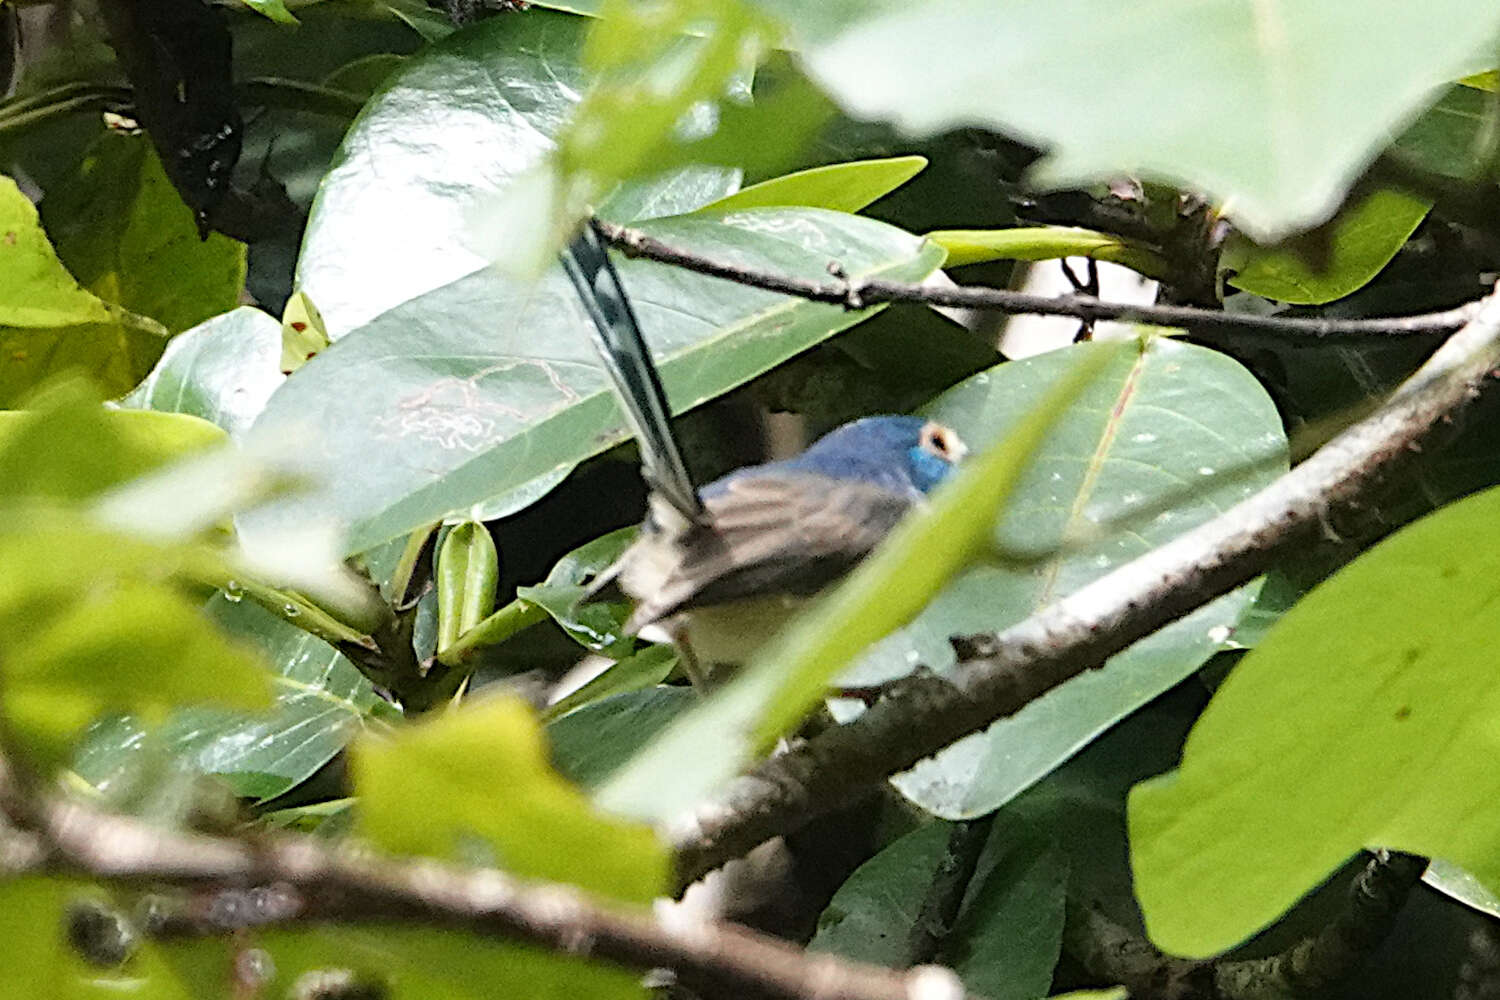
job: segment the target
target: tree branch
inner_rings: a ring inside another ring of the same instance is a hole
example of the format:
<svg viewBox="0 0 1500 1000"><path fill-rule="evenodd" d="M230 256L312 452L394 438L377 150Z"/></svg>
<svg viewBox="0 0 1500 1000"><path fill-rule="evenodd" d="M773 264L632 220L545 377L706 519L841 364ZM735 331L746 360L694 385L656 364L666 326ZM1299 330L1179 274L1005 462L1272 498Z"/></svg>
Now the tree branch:
<svg viewBox="0 0 1500 1000"><path fill-rule="evenodd" d="M631 969L669 968L690 988L781 1000L964 1000L966 993L954 972L933 965L899 972L827 955L810 955L790 944L732 925L694 919L656 917L603 903L567 886L523 881L495 870L467 868L433 861L395 859L363 850L342 849L311 836L282 836L253 841L172 831L68 801L23 797L4 761L0 757L0 802L18 825L31 827L41 846L10 853L0 874L12 876L43 871L81 874L108 881L219 889L225 886L254 887L231 898L231 905L206 908L190 921L168 917L147 930L157 934L226 933L244 927L334 919L350 923L397 922L452 928L483 936L533 944L563 954L600 960Z"/></svg>
<svg viewBox="0 0 1500 1000"><path fill-rule="evenodd" d="M1268 487L1218 517L1098 579L1004 631L954 639L960 661L947 676L913 676L851 723L830 729L784 755L766 760L670 827L683 885L709 870L850 800L855 794L1026 705L1177 618L1258 576L1284 549L1316 533L1336 511L1357 506L1362 495L1407 454L1417 449L1433 425L1479 395L1481 385L1500 362L1500 298L1492 291L1465 326L1451 338L1372 415L1355 424Z"/></svg>
<svg viewBox="0 0 1500 1000"><path fill-rule="evenodd" d="M1323 993L1351 975L1386 939L1398 914L1428 863L1425 857L1379 852L1350 884L1346 907L1317 933L1274 955L1262 959L1193 961L1169 956L1096 910L1069 901L1064 934L1064 948L1100 981L1125 985L1137 1000L1276 1000Z"/></svg>
<svg viewBox="0 0 1500 1000"><path fill-rule="evenodd" d="M994 813L982 817L955 823L913 925L908 947L908 965L915 965L937 961L953 928L993 826Z"/></svg>
<svg viewBox="0 0 1500 1000"><path fill-rule="evenodd" d="M666 244L641 231L598 220L599 229L612 245L629 256L647 259L752 287L855 309L893 301L992 311L1070 317L1084 321L1125 320L1192 329L1196 333L1237 333L1313 339L1396 337L1453 333L1476 314L1477 302L1440 312L1393 318L1355 319L1261 316L1174 305L1132 305L1106 302L1093 296L1074 295L1058 298L987 287L904 283L877 279L837 278L819 281L730 264Z"/></svg>

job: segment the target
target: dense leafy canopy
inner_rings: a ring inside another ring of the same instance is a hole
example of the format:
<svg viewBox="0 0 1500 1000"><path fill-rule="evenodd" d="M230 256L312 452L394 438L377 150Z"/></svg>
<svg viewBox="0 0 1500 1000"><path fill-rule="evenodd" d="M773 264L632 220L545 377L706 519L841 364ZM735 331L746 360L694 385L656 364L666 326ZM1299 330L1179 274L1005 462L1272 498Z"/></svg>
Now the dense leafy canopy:
<svg viewBox="0 0 1500 1000"><path fill-rule="evenodd" d="M1067 261L1079 292L1133 271L1161 302L1241 315L1359 319L1446 309L1480 298L1500 265L1500 108L1494 77L1500 8L1466 1L852 0L301 1L51 0L0 6L6 98L0 104L0 779L0 833L34 818L14 802L40 790L155 824L255 841L269 830L568 885L635 916L673 889L670 845L696 807L788 741L827 743L915 675L966 684L965 636L1003 631L1231 510L1387 398L1436 342L1079 322L1034 357L1010 357L1019 318L859 297L871 287L1021 286ZM1154 996L1094 935L1107 922L1123 955L1213 958L1222 983L1350 918L1336 898L1366 848L1436 856L1406 928L1371 934L1338 989L1373 998L1453 995L1459 942L1500 893L1493 632L1500 415L1490 393L1418 455L1399 455L1357 512L1323 510L1322 530L1250 583L1206 593L1168 625L892 779L886 797L854 783L790 844L779 877L729 891L728 915L834 954L880 964L943 963L978 995L1018 1000L1123 981ZM971 454L856 570L786 622L759 621L759 652L704 693L686 685L691 650L626 628L632 605L606 584L646 508L629 429L558 253L587 214L630 228L630 251L615 255L699 483L776 455L858 415L910 410L957 431ZM508 998L643 995L637 972L592 960L588 940L562 953L359 912L308 922L144 941L140 880L0 872L4 996ZM212 895L165 887L150 906L198 906ZM664 262L654 246L716 266L718 276ZM756 274L815 289L805 297L757 287ZM130 941L88 938L83 926L124 928Z"/></svg>

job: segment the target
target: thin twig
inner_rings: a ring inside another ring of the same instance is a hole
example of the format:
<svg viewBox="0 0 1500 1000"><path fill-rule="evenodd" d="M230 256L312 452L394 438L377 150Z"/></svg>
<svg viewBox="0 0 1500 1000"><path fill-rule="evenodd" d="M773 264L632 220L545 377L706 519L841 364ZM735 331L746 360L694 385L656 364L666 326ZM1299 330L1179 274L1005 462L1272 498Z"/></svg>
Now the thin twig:
<svg viewBox="0 0 1500 1000"><path fill-rule="evenodd" d="M940 961L945 943L951 934L993 826L994 813L982 817L953 824L949 838L912 927L908 950L908 966Z"/></svg>
<svg viewBox="0 0 1500 1000"><path fill-rule="evenodd" d="M566 886L527 882L491 869L468 868L426 860L405 860L339 847L311 836L282 836L251 841L168 830L73 802L33 799L25 809L16 809L17 788L0 758L0 800L16 822L35 826L44 849L30 851L28 864L13 857L2 873L54 872L134 884L162 883L191 888L256 887L240 893L249 905L224 908L191 925L199 933L314 920L354 923L398 923L457 929L477 935L533 944L557 952L639 970L669 968L690 988L784 1000L965 1000L965 989L951 970L928 966L901 972L823 954L808 954L793 945L729 924L687 918L669 919L609 905ZM147 931L182 933L183 922L158 920Z"/></svg>
<svg viewBox="0 0 1500 1000"><path fill-rule="evenodd" d="M1277 554L1315 534L1335 512L1352 506L1396 464L1419 446L1434 424L1479 395L1482 383L1500 363L1500 298L1491 293L1468 324L1452 337L1372 415L1350 427L1289 473L1225 513L1100 578L1006 630L955 640L960 662L945 676L916 677L849 724L835 727L780 756L765 761L671 826L683 885L716 866L845 803L867 787L912 766L951 743L1009 715L1161 627L1262 573Z"/></svg>
<svg viewBox="0 0 1500 1000"><path fill-rule="evenodd" d="M1475 315L1477 302L1439 312L1394 318L1354 319L1264 316L1172 305L1137 305L1106 302L1090 295L1052 297L987 287L907 283L876 279L839 278L823 281L759 270L706 257L663 242L639 230L600 221L599 228L611 244L629 256L647 259L749 286L856 310L887 302L911 302L950 307L1077 318L1082 321L1123 320L1186 328L1198 333L1230 332L1313 339L1388 337L1451 334Z"/></svg>

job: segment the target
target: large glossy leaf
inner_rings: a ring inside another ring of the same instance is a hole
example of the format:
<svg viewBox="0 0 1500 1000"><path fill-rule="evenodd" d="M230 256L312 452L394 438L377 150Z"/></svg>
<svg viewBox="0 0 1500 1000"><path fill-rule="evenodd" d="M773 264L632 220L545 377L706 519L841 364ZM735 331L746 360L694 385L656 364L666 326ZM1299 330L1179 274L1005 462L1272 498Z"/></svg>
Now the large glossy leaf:
<svg viewBox="0 0 1500 1000"><path fill-rule="evenodd" d="M269 443L299 440L306 459L329 476L328 486L246 522L247 530L297 522L315 513L334 516L348 526L352 553L486 501L488 517L528 502L578 462L625 438L626 428L599 364L575 290L558 268L535 284L511 281L486 268L387 312L309 361L277 391L250 434ZM644 261L624 261L620 270L657 358L674 410L681 412L728 390L871 314L760 291ZM641 229L668 243L741 265L826 280L828 261L838 260L849 275L921 281L941 263L941 251L900 230L863 218L813 209L759 209L719 215L694 214L641 223Z"/></svg>
<svg viewBox="0 0 1500 1000"><path fill-rule="evenodd" d="M1490 651L1500 559L1494 540L1500 491L1491 490L1443 508L1384 541L1305 596L1233 670L1189 736L1179 770L1137 786L1131 795L1129 818L1137 890L1153 941L1169 951L1196 957L1231 947L1271 921L1363 846L1387 847L1443 858L1470 872L1492 890L1500 886L1500 789L1494 766L1500 702Z"/></svg>
<svg viewBox="0 0 1500 1000"><path fill-rule="evenodd" d="M1058 422L998 528L998 540L1014 556L1031 556L1017 565L974 568L939 596L915 623L878 645L846 680L868 684L904 674L917 662L941 671L953 666L949 635L1002 629L1135 557L1218 514L1284 471L1286 444L1275 408L1254 377L1225 355L1163 337L1152 337L1128 352L1106 344L1057 352L999 366L970 379L935 401L926 411L978 446L1005 434L1067 370L1071 351L1117 351L1108 368ZM981 815L1002 804L1055 767L1106 727L1184 678L1224 645L1254 592L1250 587L1222 598L1117 655L1102 670L1088 672L987 730L967 738L895 779L896 787L923 807L949 819ZM858 710L848 703L836 703L842 717Z"/></svg>
<svg viewBox="0 0 1500 1000"><path fill-rule="evenodd" d="M1313 4L1270 4L1249 0L1159 0L1122 4L1109 0L935 0L907 4L841 5L843 19L820 7L766 1L799 28L810 71L846 109L859 116L891 120L910 133L928 134L968 124L989 127L1035 141L1050 153L1036 175L1043 184L1068 185L1135 173L1201 188L1220 201L1243 229L1268 242L1331 214L1351 181L1395 132L1435 97L1435 89L1492 59L1500 9L1478 9L1468 0L1440 0L1416 6L1401 0L1329 0Z"/></svg>
<svg viewBox="0 0 1500 1000"><path fill-rule="evenodd" d="M164 348L166 331L159 323L109 304L81 288L56 257L39 224L36 209L9 178L0 178L0 327L0 406L12 406L45 377L66 371L87 374L109 394L122 393L138 382Z"/></svg>
<svg viewBox="0 0 1500 1000"><path fill-rule="evenodd" d="M298 282L324 315L331 337L339 338L392 307L483 268L489 259L474 251L474 209L541 161L588 86L579 58L587 19L546 11L532 11L524 17L496 17L457 34L413 57L366 107L346 137L313 206L298 268ZM618 189L596 208L602 215L622 221L688 211L736 189L738 177L730 170L693 168Z"/></svg>
<svg viewBox="0 0 1500 1000"><path fill-rule="evenodd" d="M208 321L174 338L146 379L123 400L125 406L195 415L216 424L235 437L247 429L284 378L279 369L282 347L281 325L259 309L243 307Z"/></svg>
<svg viewBox="0 0 1500 1000"><path fill-rule="evenodd" d="M265 800L290 791L324 765L377 716L397 714L374 691L367 679L334 648L248 601L231 601L221 595L209 604L209 618L229 634L258 646L272 665L274 702L270 712L255 716L209 707L195 707L178 710L159 731L160 747L184 768L221 778L241 797ZM92 728L73 765L76 775L106 795L140 775L139 757L152 749L139 722L128 718L115 718Z"/></svg>
<svg viewBox="0 0 1500 1000"><path fill-rule="evenodd" d="M1341 210L1319 233L1319 246L1293 245L1277 248L1262 248L1237 233L1230 239L1220 256L1220 271L1232 272L1227 284L1260 296L1294 304L1322 304L1352 293L1375 277L1414 232L1432 206L1426 200L1393 190L1376 190Z"/></svg>
<svg viewBox="0 0 1500 1000"><path fill-rule="evenodd" d="M235 307L244 284L246 269L246 247L218 233L200 240L194 217L168 179L148 138L109 132L100 136L70 182L50 189L42 207L42 218L63 262L83 286L106 301L158 321L173 335Z"/></svg>
<svg viewBox="0 0 1500 1000"><path fill-rule="evenodd" d="M1023 823L1001 818L993 827L966 892L951 934L943 943L940 961L953 967L970 991L995 1000L1031 1000L1046 993L1061 948L1067 861ZM947 847L952 827L939 821L899 839L856 870L839 889L820 918L810 950L836 952L853 959L900 968L910 963L908 944L927 891Z"/></svg>

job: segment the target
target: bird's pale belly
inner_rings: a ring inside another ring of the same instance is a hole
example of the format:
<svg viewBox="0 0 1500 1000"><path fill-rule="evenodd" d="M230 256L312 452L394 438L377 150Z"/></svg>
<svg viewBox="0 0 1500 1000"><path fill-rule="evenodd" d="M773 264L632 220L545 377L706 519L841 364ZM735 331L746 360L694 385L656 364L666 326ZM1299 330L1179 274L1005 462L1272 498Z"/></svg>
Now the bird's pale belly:
<svg viewBox="0 0 1500 1000"><path fill-rule="evenodd" d="M786 595L770 595L726 604L692 609L687 618L686 626L682 630L695 656L705 667L721 665L743 665L799 611L815 598Z"/></svg>

